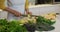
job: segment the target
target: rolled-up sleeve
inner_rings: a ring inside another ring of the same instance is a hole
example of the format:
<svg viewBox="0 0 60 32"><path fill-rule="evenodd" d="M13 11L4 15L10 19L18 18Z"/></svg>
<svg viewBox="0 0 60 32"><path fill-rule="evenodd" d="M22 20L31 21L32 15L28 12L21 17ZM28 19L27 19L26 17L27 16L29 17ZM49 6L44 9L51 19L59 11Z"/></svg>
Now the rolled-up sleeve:
<svg viewBox="0 0 60 32"><path fill-rule="evenodd" d="M6 0L0 0L0 9L5 9L6 8L5 1Z"/></svg>

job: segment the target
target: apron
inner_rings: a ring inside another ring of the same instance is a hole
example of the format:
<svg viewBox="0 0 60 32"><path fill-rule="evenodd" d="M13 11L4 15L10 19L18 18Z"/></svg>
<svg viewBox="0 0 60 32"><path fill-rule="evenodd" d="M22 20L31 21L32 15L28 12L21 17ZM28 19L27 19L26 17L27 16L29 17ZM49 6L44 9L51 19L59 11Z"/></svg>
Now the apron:
<svg viewBox="0 0 60 32"><path fill-rule="evenodd" d="M23 15L25 11L25 0L8 0L10 1L12 5L8 6L11 8L17 11L18 12L22 13ZM17 19L17 20L21 18L19 17L17 17L10 13L8 14L8 18L9 20L16 19ZM8 2L8 4L9 4L9 3Z"/></svg>

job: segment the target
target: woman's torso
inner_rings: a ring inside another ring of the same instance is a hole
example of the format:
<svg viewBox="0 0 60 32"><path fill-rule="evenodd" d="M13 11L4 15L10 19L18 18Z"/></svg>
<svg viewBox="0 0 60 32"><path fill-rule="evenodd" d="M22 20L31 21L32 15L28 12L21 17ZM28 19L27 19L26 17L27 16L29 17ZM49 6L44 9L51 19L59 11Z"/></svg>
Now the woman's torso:
<svg viewBox="0 0 60 32"><path fill-rule="evenodd" d="M17 12L21 12L23 15L25 11L25 0L8 0L13 4L9 6L11 7L9 8L11 8L17 11ZM9 14L8 18L11 19L19 18L18 19L21 17L17 17L10 13ZM8 4L9 4L9 3L8 2Z"/></svg>
<svg viewBox="0 0 60 32"><path fill-rule="evenodd" d="M22 13L23 15L25 8L25 0L8 0L10 1L12 5L10 7L15 10Z"/></svg>

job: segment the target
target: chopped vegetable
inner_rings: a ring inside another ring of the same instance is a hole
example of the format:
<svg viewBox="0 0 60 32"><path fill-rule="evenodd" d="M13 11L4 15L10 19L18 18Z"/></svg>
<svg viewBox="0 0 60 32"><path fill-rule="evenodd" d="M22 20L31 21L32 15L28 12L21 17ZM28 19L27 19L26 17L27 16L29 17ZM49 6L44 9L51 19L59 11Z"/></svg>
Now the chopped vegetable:
<svg viewBox="0 0 60 32"><path fill-rule="evenodd" d="M47 19L41 16L35 17L31 17L30 15L27 17L25 17L19 20L16 20L8 21L5 19L0 19L0 32L29 32L27 31L31 32L29 31L34 32L35 30L44 31L49 31L54 29L56 27L51 26L57 21L50 20L52 19Z"/></svg>
<svg viewBox="0 0 60 32"><path fill-rule="evenodd" d="M19 22L14 20L9 22L5 19L0 19L0 32L27 32L26 28L22 25L19 24Z"/></svg>

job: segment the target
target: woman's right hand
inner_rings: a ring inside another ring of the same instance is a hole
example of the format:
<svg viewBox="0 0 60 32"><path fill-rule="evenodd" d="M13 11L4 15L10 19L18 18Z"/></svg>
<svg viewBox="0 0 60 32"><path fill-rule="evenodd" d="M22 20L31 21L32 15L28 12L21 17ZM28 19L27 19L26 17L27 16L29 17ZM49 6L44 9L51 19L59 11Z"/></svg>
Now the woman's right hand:
<svg viewBox="0 0 60 32"><path fill-rule="evenodd" d="M4 10L9 12L18 17L22 15L22 14L8 7L7 6Z"/></svg>

